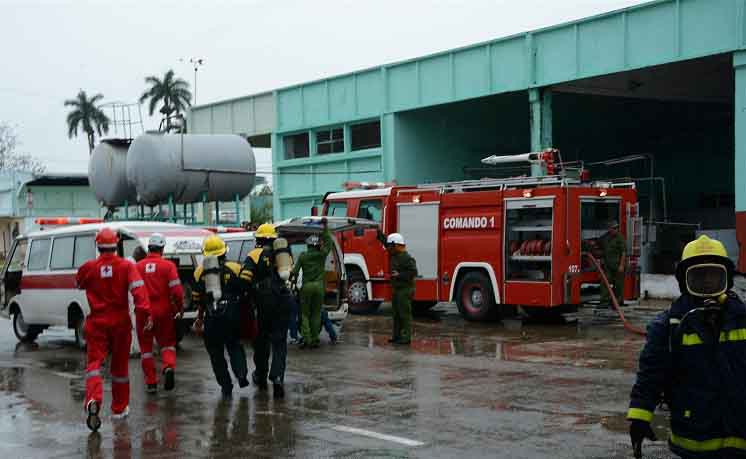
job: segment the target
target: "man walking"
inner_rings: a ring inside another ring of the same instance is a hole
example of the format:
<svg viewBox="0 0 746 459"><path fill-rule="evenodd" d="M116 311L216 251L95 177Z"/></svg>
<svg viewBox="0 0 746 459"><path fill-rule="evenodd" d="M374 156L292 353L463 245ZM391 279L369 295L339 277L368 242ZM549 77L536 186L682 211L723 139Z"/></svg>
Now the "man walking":
<svg viewBox="0 0 746 459"><path fill-rule="evenodd" d="M129 353L132 336L129 309L128 293L132 294L136 309L144 319L144 329L151 329L150 309L147 291L135 264L116 255L118 236L112 229L104 228L96 235L96 244L100 254L97 259L88 261L80 267L75 280L79 288L85 290L91 313L86 317L84 331L87 344L86 384L85 407L87 417L86 424L93 431L97 431L102 423L99 414L103 398L103 380L101 374L101 367L107 356L111 355L110 366L112 385L112 418L119 419L128 416L129 390L128 365Z"/></svg>
<svg viewBox="0 0 746 459"><path fill-rule="evenodd" d="M306 252L302 253L294 266L291 278L296 278L302 269L302 287L300 292L301 306L301 331L304 343L301 347L319 348L319 335L321 328L321 310L324 298L325 288L325 268L326 260L333 246L331 235L326 225L326 220L322 219L323 229L321 237L315 234L310 235L306 240L307 248Z"/></svg>
<svg viewBox="0 0 746 459"><path fill-rule="evenodd" d="M153 341L155 337L160 347L162 363L162 372L165 378L164 390L169 391L175 387L176 349L176 329L175 316L182 313L183 305L183 291L176 266L170 261L162 257L166 242L162 234L155 233L149 238L148 247L148 255L137 263L137 268L147 287L153 320L153 330L145 330L144 323L146 319L141 311L137 312L137 332L141 354L141 361L148 393L156 393L158 381L153 353Z"/></svg>

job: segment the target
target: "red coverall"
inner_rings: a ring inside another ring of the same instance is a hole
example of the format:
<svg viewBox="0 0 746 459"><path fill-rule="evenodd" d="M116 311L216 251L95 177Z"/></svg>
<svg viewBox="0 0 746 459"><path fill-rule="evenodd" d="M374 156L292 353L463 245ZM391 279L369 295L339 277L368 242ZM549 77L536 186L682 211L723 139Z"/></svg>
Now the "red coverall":
<svg viewBox="0 0 746 459"><path fill-rule="evenodd" d="M134 264L112 253L102 253L97 259L86 262L79 270L76 278L78 287L85 290L90 308L90 312L85 321L84 332L87 343L86 389L85 406L90 400L94 400L101 406L103 397L103 382L100 368L107 355L111 353L110 369L112 380L112 400L111 409L114 414L120 414L127 408L129 400L128 360L131 341L131 325L129 313L128 292L132 294L136 309L149 315L149 302L146 288Z"/></svg>
<svg viewBox="0 0 746 459"><path fill-rule="evenodd" d="M150 331L143 330L149 314L144 311L136 311L136 327L141 353L141 361L146 384L156 384L158 380L153 355L153 339L155 338L160 346L163 371L167 368L175 369L176 361L176 332L174 315L183 309L183 291L175 263L162 258L161 254L155 253L149 253L146 258L137 263L137 268L146 285L150 302L150 314L153 319L153 327Z"/></svg>

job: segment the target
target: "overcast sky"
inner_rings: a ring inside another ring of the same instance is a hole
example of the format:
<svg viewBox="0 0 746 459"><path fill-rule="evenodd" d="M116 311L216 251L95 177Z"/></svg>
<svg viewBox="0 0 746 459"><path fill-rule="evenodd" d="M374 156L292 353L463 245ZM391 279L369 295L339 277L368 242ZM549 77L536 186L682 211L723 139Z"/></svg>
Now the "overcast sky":
<svg viewBox="0 0 746 459"><path fill-rule="evenodd" d="M192 83L192 68L180 58L203 57L207 64L198 71L198 104L240 96L522 32L640 3L644 0L342 0L166 1L0 0L0 119L17 127L23 150L42 159L51 171L86 171L88 152L84 135L75 140L68 140L63 101L76 95L80 88L91 94L103 93L106 101L136 101L144 89L144 76L161 75L170 68ZM145 129L157 128L156 118L145 120ZM263 154L258 168L266 168L268 153Z"/></svg>

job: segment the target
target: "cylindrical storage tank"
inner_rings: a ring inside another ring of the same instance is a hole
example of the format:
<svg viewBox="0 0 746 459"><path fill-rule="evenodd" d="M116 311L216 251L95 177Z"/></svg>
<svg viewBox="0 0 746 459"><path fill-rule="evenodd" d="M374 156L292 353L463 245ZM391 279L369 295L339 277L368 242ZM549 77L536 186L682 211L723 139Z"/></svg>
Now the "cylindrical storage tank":
<svg viewBox="0 0 746 459"><path fill-rule="evenodd" d="M88 174L89 178L89 183L98 201L109 207L117 207L127 203L132 204L136 203L137 195L134 187L130 185L127 176L127 156L129 141L121 140L102 140L95 148L89 160Z"/></svg>
<svg viewBox="0 0 746 459"><path fill-rule="evenodd" d="M235 135L143 134L135 139L130 146L127 157L127 179L135 188L140 202L147 205L154 205L165 202L172 196L175 203L186 203L202 201L205 192L207 201L231 201L237 196L241 199L253 189L255 174L255 159L250 144L242 137Z"/></svg>

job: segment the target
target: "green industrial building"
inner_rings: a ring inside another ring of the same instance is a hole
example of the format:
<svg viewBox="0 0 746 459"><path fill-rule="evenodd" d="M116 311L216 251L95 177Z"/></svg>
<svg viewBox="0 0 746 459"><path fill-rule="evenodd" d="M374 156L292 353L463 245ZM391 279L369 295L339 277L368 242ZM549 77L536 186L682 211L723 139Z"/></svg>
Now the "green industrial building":
<svg viewBox="0 0 746 459"><path fill-rule="evenodd" d="M275 218L308 214L327 192L340 190L345 181L392 181L405 184L483 177L499 172L482 168L479 160L493 154L518 154L553 146L560 149L564 161L584 161L594 178L629 178L637 180L642 210L646 220L693 224L702 229L746 233L746 0L659 0L605 14L487 42L257 94L192 108L189 130L198 133L236 133L246 136L255 146L272 146Z"/></svg>

